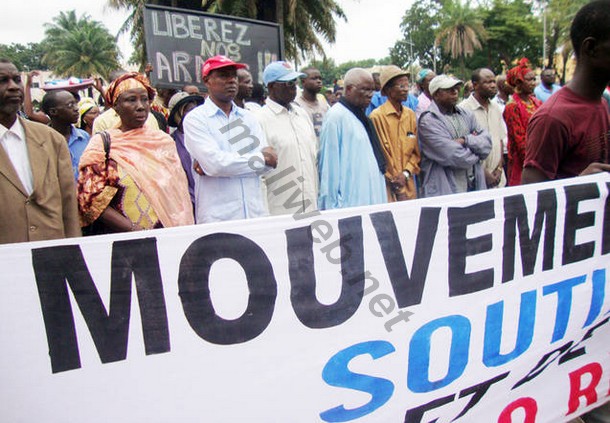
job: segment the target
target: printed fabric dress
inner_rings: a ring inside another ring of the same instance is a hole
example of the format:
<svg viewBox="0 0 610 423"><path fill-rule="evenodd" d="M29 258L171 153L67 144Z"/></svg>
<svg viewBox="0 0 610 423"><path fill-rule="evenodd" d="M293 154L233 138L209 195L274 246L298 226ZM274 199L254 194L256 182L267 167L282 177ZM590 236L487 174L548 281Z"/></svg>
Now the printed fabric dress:
<svg viewBox="0 0 610 423"><path fill-rule="evenodd" d="M174 142L167 134L145 128L140 128L125 132L114 130L109 131L111 138L109 159L106 163L103 144L99 135L93 137L79 164L78 193L78 200L82 226L87 226L96 221L109 206L128 218L134 224L147 229L193 224L193 216L187 181L178 156Z"/></svg>
<svg viewBox="0 0 610 423"><path fill-rule="evenodd" d="M526 137L527 126L531 117L542 104L533 94L529 96L530 103L524 102L517 94L513 94L510 101L506 106L503 115L505 121L507 126L508 136L508 186L521 185L521 176L525 157Z"/></svg>

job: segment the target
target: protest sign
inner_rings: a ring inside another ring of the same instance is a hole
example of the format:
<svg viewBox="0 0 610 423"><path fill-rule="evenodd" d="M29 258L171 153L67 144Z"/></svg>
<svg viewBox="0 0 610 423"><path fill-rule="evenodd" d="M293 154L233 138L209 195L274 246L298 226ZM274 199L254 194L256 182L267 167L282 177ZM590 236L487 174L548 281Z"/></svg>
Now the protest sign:
<svg viewBox="0 0 610 423"><path fill-rule="evenodd" d="M262 83L262 73L267 63L283 59L283 41L281 28L278 24L247 19L151 5L145 5L144 10L144 26L147 56L153 67L151 78L154 86L159 87L180 89L186 84L202 85L201 68L207 58L217 55L224 55L235 61L248 64L254 81Z"/></svg>
<svg viewBox="0 0 610 423"><path fill-rule="evenodd" d="M564 422L610 399L610 301L607 294L610 245L610 177L606 174L549 183L368 207L87 238L0 246L0 334L3 344L0 362L2 421L87 422L129 421L164 422L431 422Z"/></svg>

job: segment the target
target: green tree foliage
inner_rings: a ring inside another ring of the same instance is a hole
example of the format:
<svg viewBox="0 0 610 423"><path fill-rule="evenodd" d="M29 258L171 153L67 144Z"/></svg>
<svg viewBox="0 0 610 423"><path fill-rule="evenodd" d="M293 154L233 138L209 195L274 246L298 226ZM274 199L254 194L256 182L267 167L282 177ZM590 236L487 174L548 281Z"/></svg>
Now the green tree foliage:
<svg viewBox="0 0 610 423"><path fill-rule="evenodd" d="M75 11L62 12L54 18L52 24L45 24L45 38L42 43L45 50L43 60L56 75L66 77L72 76L81 77L86 77L97 75L107 77L110 72L120 67L118 62L119 54L115 39L110 34L106 28L98 21L93 21L87 14L77 18Z"/></svg>
<svg viewBox="0 0 610 423"><path fill-rule="evenodd" d="M487 57L487 65L499 73L503 68L510 67L512 63L522 57L527 57L532 63L536 64L541 54L542 27L539 19L532 13L531 4L521 0L494 0L491 8L483 11L484 24L487 29L488 38L484 46L484 53Z"/></svg>
<svg viewBox="0 0 610 423"><path fill-rule="evenodd" d="M23 71L40 70L45 70L47 69L46 65L42 63L42 57L44 53L43 46L39 43L29 43L26 45L15 43L9 45L0 44L0 57L6 58L12 61L18 69Z"/></svg>
<svg viewBox="0 0 610 423"><path fill-rule="evenodd" d="M401 27L404 37L396 42L391 55L393 62L405 66L410 62L410 50L412 46L414 57L421 67L436 68L438 72L451 72L469 78L471 70L480 67L488 67L498 73L511 66L512 62L521 57L527 57L534 63L538 63L542 53L542 24L540 18L533 12L531 3L527 0L491 0L487 2L481 2L474 8L467 3L462 3L458 0L416 0L406 12ZM434 43L435 39L438 43L435 56ZM414 45L409 45L410 40Z"/></svg>
<svg viewBox="0 0 610 423"><path fill-rule="evenodd" d="M166 6L179 7L195 10L232 16L236 16L278 23L283 25L285 53L287 57L298 62L299 58L318 53L324 54L321 38L331 43L335 41L336 33L335 19L345 19L344 12L335 0L205 0L198 1L175 0L108 0L108 4L111 8L130 10L130 14L119 33L129 31L135 50L134 56L129 60L133 63L138 63L143 67L146 62L143 17L143 9L145 4L153 4Z"/></svg>
<svg viewBox="0 0 610 423"><path fill-rule="evenodd" d="M315 60L306 65L306 67L315 67L320 71L323 81L324 86L332 86L335 80L342 79L348 70L356 67L363 68L370 68L375 66L392 64L391 57L387 57L381 60L371 59L367 59L354 61L350 61L337 65L333 59L326 58L321 60Z"/></svg>
<svg viewBox="0 0 610 423"><path fill-rule="evenodd" d="M482 41L487 40L487 32L484 27L480 10L472 8L469 2L463 3L459 0L447 0L443 5L440 11L440 25L436 32L436 43L443 46L444 51L450 54L451 58L459 60L459 67L461 76L466 78L465 58L473 55L474 52L482 49Z"/></svg>
<svg viewBox="0 0 610 423"><path fill-rule="evenodd" d="M410 65L417 60L422 68L441 68L449 62L446 58L443 62L443 57L440 53L440 48L435 47L435 31L437 31L440 25L440 14L441 6L440 2L433 0L416 0L406 12L401 23L400 27L403 33L403 39L397 41L394 46L390 51L390 56L393 63L405 68Z"/></svg>
<svg viewBox="0 0 610 423"><path fill-rule="evenodd" d="M548 57L548 61L544 66L554 67L554 53L560 51L563 57L567 58L571 55L572 51L569 34L571 23L578 10L583 6L588 3L588 0L549 0L545 5L541 5L542 9L542 13L546 13L547 21L547 35L546 42ZM565 67L563 70L563 78L565 78Z"/></svg>
<svg viewBox="0 0 610 423"><path fill-rule="evenodd" d="M145 66L147 62L146 53L146 47L144 33L144 18L143 14L144 6L147 3L145 0L108 0L108 6L117 10L126 10L130 12L127 18L119 30L117 36L124 33L129 33L131 42L134 49L132 54L128 61L131 64L135 64L140 66L140 71L144 71ZM158 2L148 2L151 4L158 4Z"/></svg>

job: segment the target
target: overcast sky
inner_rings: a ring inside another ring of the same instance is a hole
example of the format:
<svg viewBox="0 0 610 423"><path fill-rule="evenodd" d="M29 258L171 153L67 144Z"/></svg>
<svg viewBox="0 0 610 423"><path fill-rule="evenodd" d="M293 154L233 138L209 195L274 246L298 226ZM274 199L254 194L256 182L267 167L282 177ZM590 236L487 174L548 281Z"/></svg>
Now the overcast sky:
<svg viewBox="0 0 610 423"><path fill-rule="evenodd" d="M348 61L372 58L379 59L387 56L389 49L401 35L399 27L400 22L411 0L337 0L347 14L348 22L339 21L337 27L337 42L331 47L327 48L326 54L338 64ZM112 34L116 34L126 18L127 13L108 10L106 6L107 0L32 0L12 1L4 0L2 7L4 19L0 28L0 44L40 42L45 34L43 24L49 22L62 11L76 10L78 15L87 13L105 25ZM130 53L130 44L127 37L122 37L119 41L119 47L127 59Z"/></svg>

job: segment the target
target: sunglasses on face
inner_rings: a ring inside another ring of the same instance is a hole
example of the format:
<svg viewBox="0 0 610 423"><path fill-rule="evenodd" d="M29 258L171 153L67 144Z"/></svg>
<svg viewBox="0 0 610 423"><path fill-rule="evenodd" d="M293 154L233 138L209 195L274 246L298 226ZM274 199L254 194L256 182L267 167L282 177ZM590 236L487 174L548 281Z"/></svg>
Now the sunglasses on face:
<svg viewBox="0 0 610 423"><path fill-rule="evenodd" d="M279 84L289 87L292 87L296 86L296 80L291 80L293 81L277 81L274 83Z"/></svg>

